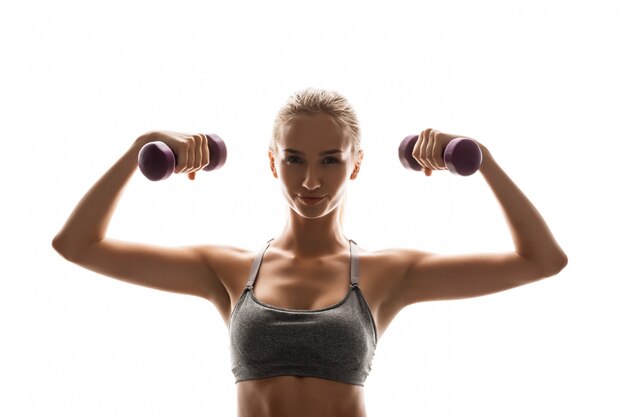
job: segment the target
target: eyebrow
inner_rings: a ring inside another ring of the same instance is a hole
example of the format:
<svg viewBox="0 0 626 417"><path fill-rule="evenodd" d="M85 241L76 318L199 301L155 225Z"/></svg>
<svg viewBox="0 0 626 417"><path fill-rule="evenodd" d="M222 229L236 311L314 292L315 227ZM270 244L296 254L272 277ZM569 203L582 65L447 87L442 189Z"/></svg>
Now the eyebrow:
<svg viewBox="0 0 626 417"><path fill-rule="evenodd" d="M319 153L320 156L323 156L338 153L342 153L342 150L338 149L334 149L325 151ZM304 153L297 150L289 148L287 148L282 151L285 152L301 155Z"/></svg>

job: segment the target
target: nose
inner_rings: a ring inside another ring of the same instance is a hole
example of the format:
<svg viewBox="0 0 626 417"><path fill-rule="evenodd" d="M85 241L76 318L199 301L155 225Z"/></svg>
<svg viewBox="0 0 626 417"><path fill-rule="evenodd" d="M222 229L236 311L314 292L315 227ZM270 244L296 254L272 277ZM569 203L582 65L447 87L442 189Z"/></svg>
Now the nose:
<svg viewBox="0 0 626 417"><path fill-rule="evenodd" d="M315 190L321 186L321 182L319 176L318 176L316 167L310 165L306 170L304 180L303 178L302 186L309 190Z"/></svg>

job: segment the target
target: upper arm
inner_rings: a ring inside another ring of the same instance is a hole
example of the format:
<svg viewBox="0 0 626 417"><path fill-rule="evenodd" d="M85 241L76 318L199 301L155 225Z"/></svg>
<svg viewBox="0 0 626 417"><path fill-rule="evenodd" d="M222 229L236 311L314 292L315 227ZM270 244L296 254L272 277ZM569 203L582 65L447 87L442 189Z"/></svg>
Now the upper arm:
<svg viewBox="0 0 626 417"><path fill-rule="evenodd" d="M399 251L396 255L396 260L404 265L404 277L397 281L393 294L396 303L403 306L423 301L448 300L475 297L498 292L520 286L557 273L563 267L556 267L552 270L544 270L529 260L516 253L461 255L440 255L414 251Z"/></svg>
<svg viewBox="0 0 626 417"><path fill-rule="evenodd" d="M223 249L216 247L187 247L173 248L119 241L107 238L89 245L69 260L95 272L130 283L160 290L198 296L214 302L223 299L226 291L218 275L211 264L212 253Z"/></svg>

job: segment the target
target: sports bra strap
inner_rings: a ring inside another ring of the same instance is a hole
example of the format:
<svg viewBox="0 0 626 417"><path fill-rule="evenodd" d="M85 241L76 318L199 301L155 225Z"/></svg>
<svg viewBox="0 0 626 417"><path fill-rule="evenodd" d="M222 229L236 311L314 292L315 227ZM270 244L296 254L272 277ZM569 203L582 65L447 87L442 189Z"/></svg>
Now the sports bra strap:
<svg viewBox="0 0 626 417"><path fill-rule="evenodd" d="M246 288L252 288L262 261L264 254L270 245L274 238L268 240L265 246L257 255L254 261L250 271L249 277L247 283Z"/></svg>
<svg viewBox="0 0 626 417"><path fill-rule="evenodd" d="M359 258L358 254L359 250L357 243L350 239L350 248L351 266L350 264L351 286L353 287L358 285L360 273L359 264Z"/></svg>
<svg viewBox="0 0 626 417"><path fill-rule="evenodd" d="M360 273L359 262L359 249L356 243L350 239L350 261L351 259L350 268L350 284L352 288L358 285ZM265 246L258 253L252 265L246 287L249 289L253 287L256 278L265 253L274 239L268 240Z"/></svg>

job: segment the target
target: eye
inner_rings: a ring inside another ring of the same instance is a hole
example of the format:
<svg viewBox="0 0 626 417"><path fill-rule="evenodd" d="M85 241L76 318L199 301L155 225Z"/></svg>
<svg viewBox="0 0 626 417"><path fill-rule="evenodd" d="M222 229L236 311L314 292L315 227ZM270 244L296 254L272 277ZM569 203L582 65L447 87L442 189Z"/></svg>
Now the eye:
<svg viewBox="0 0 626 417"><path fill-rule="evenodd" d="M288 164L297 164L302 162L301 158L297 156L293 155L285 158L285 162Z"/></svg>
<svg viewBox="0 0 626 417"><path fill-rule="evenodd" d="M333 157L327 157L322 160L322 164L334 164L339 163L339 160L337 158Z"/></svg>

